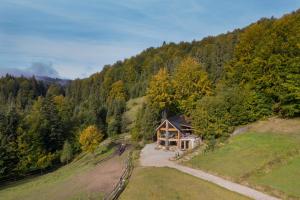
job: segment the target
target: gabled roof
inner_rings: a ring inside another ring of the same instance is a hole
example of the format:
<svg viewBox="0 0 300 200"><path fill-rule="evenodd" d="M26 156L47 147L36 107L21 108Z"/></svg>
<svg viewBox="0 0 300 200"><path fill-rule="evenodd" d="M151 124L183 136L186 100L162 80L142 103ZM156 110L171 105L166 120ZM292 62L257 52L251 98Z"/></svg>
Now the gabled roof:
<svg viewBox="0 0 300 200"><path fill-rule="evenodd" d="M189 123L184 115L176 115L178 116L173 116L166 119L156 128L156 130L158 129L167 121L172 125L179 131L182 132L182 126L184 126L190 128L191 128L191 127L190 123Z"/></svg>
<svg viewBox="0 0 300 200"><path fill-rule="evenodd" d="M169 118L168 119L169 122L174 125L179 129L181 129L182 125L183 126L191 127L191 125L188 121L186 117L183 115L176 115L178 116L173 116Z"/></svg>

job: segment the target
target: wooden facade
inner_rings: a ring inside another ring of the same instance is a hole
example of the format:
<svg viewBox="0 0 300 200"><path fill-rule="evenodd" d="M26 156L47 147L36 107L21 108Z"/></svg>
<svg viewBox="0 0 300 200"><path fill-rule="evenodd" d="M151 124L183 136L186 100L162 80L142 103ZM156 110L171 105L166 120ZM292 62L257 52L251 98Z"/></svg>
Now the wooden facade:
<svg viewBox="0 0 300 200"><path fill-rule="evenodd" d="M163 120L163 122L157 127L156 132L157 142L157 146L164 148L168 150L183 150L192 149L197 145L199 144L200 140L200 138L192 134L193 130L191 126L187 123L184 117L185 116L176 116Z"/></svg>

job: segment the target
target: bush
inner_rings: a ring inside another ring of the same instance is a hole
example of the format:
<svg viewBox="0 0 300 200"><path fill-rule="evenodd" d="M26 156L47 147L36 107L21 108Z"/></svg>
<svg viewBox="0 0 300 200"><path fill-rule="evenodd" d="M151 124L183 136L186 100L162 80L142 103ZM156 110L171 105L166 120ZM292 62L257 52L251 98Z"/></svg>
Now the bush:
<svg viewBox="0 0 300 200"><path fill-rule="evenodd" d="M121 117L117 116L115 117L113 117L109 120L107 130L107 134L110 138L111 137L115 136L121 133L122 123Z"/></svg>
<svg viewBox="0 0 300 200"><path fill-rule="evenodd" d="M134 126L131 131L131 135L133 140L136 141L144 140L145 141L152 140L155 133L154 131L159 122L160 115L159 114L158 108L154 108L153 106L149 105L145 106L144 104L141 109L138 111L136 119Z"/></svg>
<svg viewBox="0 0 300 200"><path fill-rule="evenodd" d="M233 87L225 90L221 90L214 96L207 96L202 98L198 103L195 110L191 114L192 119L192 123L196 133L205 139L228 137L233 129L233 127L255 121L262 116L266 114L257 109L258 105L264 105L256 101L255 94L251 92L245 88Z"/></svg>

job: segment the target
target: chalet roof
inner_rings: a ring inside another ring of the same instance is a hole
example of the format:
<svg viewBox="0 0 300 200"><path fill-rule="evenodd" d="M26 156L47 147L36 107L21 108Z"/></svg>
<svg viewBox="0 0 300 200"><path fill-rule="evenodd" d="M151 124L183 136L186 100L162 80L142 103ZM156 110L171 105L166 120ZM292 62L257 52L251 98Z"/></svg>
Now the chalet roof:
<svg viewBox="0 0 300 200"><path fill-rule="evenodd" d="M177 129L181 130L182 126L192 127L191 126L191 125L188 121L186 117L183 115L175 115L177 116L173 116L169 118L167 118L168 121L175 126L176 126Z"/></svg>
<svg viewBox="0 0 300 200"><path fill-rule="evenodd" d="M161 123L157 128L158 130L161 127L166 120L170 122L174 127L175 125L175 128L182 132L182 128L191 128L191 124L188 122L187 118L183 115L175 115L177 116L173 116L168 118Z"/></svg>

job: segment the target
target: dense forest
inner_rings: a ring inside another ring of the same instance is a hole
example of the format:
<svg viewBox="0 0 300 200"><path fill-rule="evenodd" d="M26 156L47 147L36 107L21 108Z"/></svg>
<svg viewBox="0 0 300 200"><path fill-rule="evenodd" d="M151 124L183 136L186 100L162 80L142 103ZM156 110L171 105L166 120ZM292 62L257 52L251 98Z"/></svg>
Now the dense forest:
<svg viewBox="0 0 300 200"><path fill-rule="evenodd" d="M244 28L216 36L210 36L199 41L163 44L157 48L149 48L134 57L105 66L101 72L94 74L88 78L75 80L64 86L52 83L39 81L35 78L15 77L8 75L0 79L0 179L18 175L25 174L31 171L50 168L60 162L65 162L62 158L81 151L80 133L96 129L106 137L112 137L124 132L130 132L134 140L138 141L151 139L155 125L159 122L162 113L169 114L184 114L190 118L197 134L211 143L218 139L226 139L235 126L248 123L272 115L279 115L283 117L296 117L300 115L300 9L279 19L262 19ZM126 119L123 115L127 100L147 95L147 100L137 114L137 119L132 129L128 130ZM72 151L68 155L65 151Z"/></svg>

